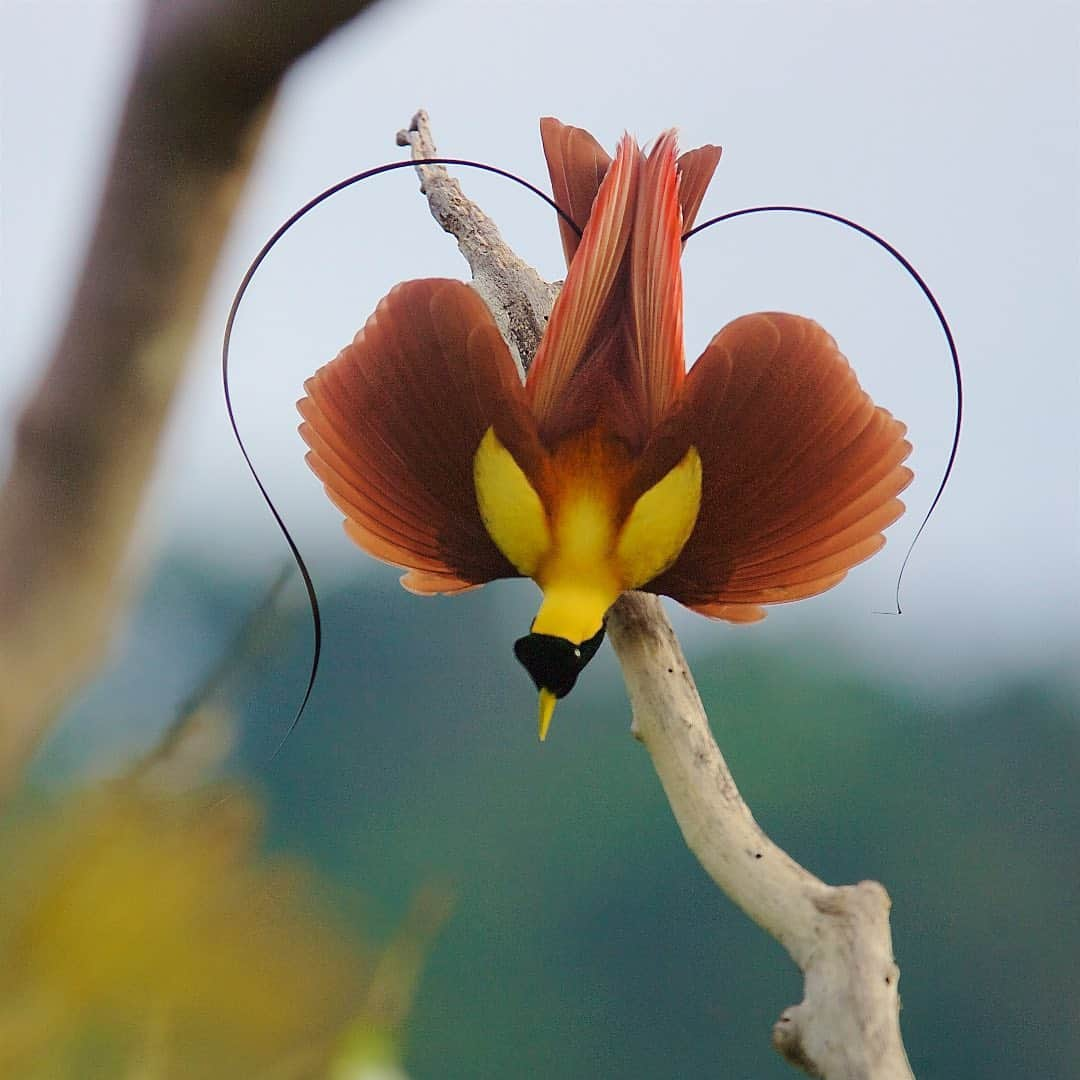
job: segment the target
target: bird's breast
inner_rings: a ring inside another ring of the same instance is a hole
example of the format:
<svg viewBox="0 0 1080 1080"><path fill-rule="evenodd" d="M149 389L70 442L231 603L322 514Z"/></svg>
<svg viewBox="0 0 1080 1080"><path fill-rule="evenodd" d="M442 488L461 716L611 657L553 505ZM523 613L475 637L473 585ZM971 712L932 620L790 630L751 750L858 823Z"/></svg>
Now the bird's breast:
<svg viewBox="0 0 1080 1080"><path fill-rule="evenodd" d="M599 631L605 612L627 586L617 555L618 539L624 513L625 493L634 465L620 440L593 429L561 444L552 455L547 503L552 545L533 576L545 594L533 628L536 633L549 633L574 642L586 641Z"/></svg>
<svg viewBox="0 0 1080 1080"><path fill-rule="evenodd" d="M475 475L478 502L485 525L497 545L522 574L533 578L545 594L532 630L578 643L592 638L600 629L605 612L623 591L641 586L672 563L689 536L700 506L701 464L693 447L678 465L635 501L630 496L637 462L623 441L599 426L568 438L551 450L540 474L528 478L490 430L477 453Z"/></svg>

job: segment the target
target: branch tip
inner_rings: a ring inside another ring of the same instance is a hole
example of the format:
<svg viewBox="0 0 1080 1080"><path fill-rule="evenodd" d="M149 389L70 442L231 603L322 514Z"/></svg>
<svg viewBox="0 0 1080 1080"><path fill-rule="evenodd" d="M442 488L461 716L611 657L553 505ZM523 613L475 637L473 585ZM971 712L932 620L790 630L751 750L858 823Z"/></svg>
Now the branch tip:
<svg viewBox="0 0 1080 1080"><path fill-rule="evenodd" d="M799 1006L792 1006L784 1011L774 1026L772 1032L772 1046L785 1060L811 1077L821 1078L825 1075L807 1054L802 1041L802 1034L798 1017Z"/></svg>

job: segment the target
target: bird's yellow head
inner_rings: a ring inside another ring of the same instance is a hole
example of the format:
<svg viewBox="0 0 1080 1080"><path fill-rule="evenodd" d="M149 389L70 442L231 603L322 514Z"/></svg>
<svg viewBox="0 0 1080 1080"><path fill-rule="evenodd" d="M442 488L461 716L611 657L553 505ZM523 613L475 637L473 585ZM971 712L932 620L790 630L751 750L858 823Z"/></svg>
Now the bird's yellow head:
<svg viewBox="0 0 1080 1080"><path fill-rule="evenodd" d="M578 644L554 635L533 632L517 640L514 647L516 657L532 678L539 692L539 736L542 742L546 737L556 702L570 692L582 671L599 649L604 637L603 626L593 637Z"/></svg>

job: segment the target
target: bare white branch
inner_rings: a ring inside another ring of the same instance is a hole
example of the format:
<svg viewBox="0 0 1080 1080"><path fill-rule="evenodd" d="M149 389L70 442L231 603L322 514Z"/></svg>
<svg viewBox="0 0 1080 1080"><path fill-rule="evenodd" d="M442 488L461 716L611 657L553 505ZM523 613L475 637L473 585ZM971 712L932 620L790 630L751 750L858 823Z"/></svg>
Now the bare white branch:
<svg viewBox="0 0 1080 1080"><path fill-rule="evenodd" d="M608 630L622 667L633 709L632 732L647 748L687 844L716 883L750 917L784 946L805 975L805 1000L785 1011L773 1030L773 1044L791 1063L828 1080L908 1080L911 1076L899 1029L898 969L893 957L888 916L890 901L883 886L868 880L854 886L828 886L796 862L764 834L742 797L715 741L683 653L657 596L626 593L609 613Z"/></svg>
<svg viewBox="0 0 1080 1080"><path fill-rule="evenodd" d="M788 951L805 976L803 1002L785 1010L773 1029L773 1045L792 1065L827 1080L913 1080L899 1029L898 969L892 954L888 896L882 885L868 880L853 886L828 886L801 866L766 836L745 804L714 738L682 650L658 597L634 592L621 597L608 614L607 629L623 670L633 710L632 732L648 750L688 846L724 892ZM512 325L530 327L529 335L510 336L526 369L557 293L507 249L493 223L465 195L443 167L421 167L422 190L437 221L457 238L473 272L475 283L505 334L513 311ZM417 159L435 153L426 115L421 111L398 142L410 144Z"/></svg>
<svg viewBox="0 0 1080 1080"><path fill-rule="evenodd" d="M421 183L421 192L426 196L432 214L445 231L454 236L473 274L473 285L487 304L520 369L524 371L539 345L558 288L547 283L504 242L494 222L463 194L461 187L444 166L420 164L426 159L438 156L426 112L420 110L414 116L408 129L397 132L397 143L402 146L410 146Z"/></svg>

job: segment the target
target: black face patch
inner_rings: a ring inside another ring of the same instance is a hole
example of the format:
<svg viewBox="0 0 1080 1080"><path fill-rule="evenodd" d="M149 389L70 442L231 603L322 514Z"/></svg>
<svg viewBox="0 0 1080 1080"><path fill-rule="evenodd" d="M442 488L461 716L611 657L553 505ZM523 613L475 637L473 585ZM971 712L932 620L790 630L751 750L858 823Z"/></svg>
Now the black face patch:
<svg viewBox="0 0 1080 1080"><path fill-rule="evenodd" d="M514 649L516 657L529 673L538 689L546 689L559 698L565 697L574 686L580 673L596 653L602 643L605 631L603 626L597 634L579 645L557 636L535 633L531 633L515 642Z"/></svg>

